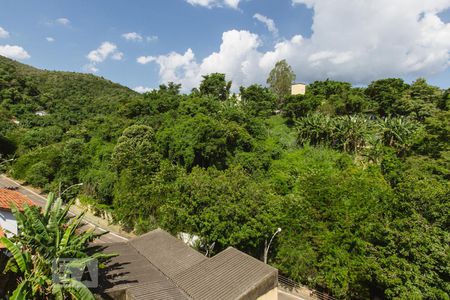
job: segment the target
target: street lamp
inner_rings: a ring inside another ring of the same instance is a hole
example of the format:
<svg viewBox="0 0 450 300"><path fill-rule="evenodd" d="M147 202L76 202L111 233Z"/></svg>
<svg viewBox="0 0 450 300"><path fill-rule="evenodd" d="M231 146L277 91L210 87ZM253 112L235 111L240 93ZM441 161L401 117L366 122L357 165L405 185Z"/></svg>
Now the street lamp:
<svg viewBox="0 0 450 300"><path fill-rule="evenodd" d="M70 189L76 186L82 186L83 184L84 183L80 183L74 184L65 189L62 193L61 190L61 184L60 182L59 189L59 197L60 199L62 195Z"/></svg>
<svg viewBox="0 0 450 300"><path fill-rule="evenodd" d="M280 228L278 228L274 234L272 236L270 240L268 245L265 247L264 252L264 263L267 264L267 259L270 246L275 236L283 230ZM267 239L266 242L267 244Z"/></svg>

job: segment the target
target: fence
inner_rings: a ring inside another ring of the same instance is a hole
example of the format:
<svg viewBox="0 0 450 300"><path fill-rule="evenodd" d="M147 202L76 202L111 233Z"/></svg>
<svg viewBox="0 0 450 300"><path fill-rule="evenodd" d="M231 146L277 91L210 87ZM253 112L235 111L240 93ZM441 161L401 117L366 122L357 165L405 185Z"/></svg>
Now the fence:
<svg viewBox="0 0 450 300"><path fill-rule="evenodd" d="M279 290L280 289L291 294L296 295L306 300L337 300L337 299L325 293L315 290L310 289L307 287L288 278L281 275L278 275Z"/></svg>

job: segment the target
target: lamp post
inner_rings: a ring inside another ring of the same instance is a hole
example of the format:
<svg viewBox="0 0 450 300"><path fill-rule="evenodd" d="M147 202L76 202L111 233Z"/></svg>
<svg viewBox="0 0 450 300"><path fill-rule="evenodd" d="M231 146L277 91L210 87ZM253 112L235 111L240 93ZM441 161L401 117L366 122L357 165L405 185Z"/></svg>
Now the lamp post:
<svg viewBox="0 0 450 300"><path fill-rule="evenodd" d="M80 183L74 184L65 189L62 193L61 190L61 183L60 181L59 190L59 198L61 198L61 196L71 188L75 187L76 186L82 186L83 184L84 183Z"/></svg>
<svg viewBox="0 0 450 300"><path fill-rule="evenodd" d="M264 252L264 263L267 264L267 261L269 249L272 242L275 236L283 230L280 228L278 228L272 236L270 240L268 245L265 247ZM267 239L266 242L267 244Z"/></svg>

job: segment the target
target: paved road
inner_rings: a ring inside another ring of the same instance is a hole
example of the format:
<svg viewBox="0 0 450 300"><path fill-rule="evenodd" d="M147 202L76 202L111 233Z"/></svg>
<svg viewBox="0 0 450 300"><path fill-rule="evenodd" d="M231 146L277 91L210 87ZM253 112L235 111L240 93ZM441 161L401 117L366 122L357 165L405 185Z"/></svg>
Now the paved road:
<svg viewBox="0 0 450 300"><path fill-rule="evenodd" d="M17 191L28 197L30 199L36 204L42 207L45 207L46 201L45 197L30 189L21 185L21 184L3 175L0 175L0 187L17 187ZM127 241L129 239L111 231L99 238L98 242L108 243L121 242ZM95 228L97 233L108 231L89 220L87 221L85 217L82 229L85 228L86 230L90 228ZM72 214L76 214L73 211Z"/></svg>

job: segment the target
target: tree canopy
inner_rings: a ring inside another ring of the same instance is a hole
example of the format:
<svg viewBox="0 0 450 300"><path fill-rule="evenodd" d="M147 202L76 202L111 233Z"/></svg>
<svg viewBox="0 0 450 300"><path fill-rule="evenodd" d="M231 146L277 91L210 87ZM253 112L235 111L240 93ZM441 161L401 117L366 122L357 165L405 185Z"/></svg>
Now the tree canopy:
<svg viewBox="0 0 450 300"><path fill-rule="evenodd" d="M142 95L98 77L74 73L41 71L0 57L0 150L3 160L15 159L1 166L12 176L47 191L83 182L83 186L66 194L66 199L77 196L83 202L98 210L111 212L115 223L139 234L160 226L174 233L185 232L199 236L199 251L218 251L229 246L237 247L258 258L262 258L265 242L279 226L282 230L270 248L268 262L279 268L281 274L342 299L449 299L450 295L450 179L449 133L450 129L449 90L432 86L420 78L410 84L399 78L378 79L365 87L354 87L349 83L330 80L318 81L308 84L305 95L290 96L290 86L295 77L285 61L279 61L269 77L269 88L259 85L241 86L239 95L231 95L231 84L222 73L205 75L198 89L183 95L178 84L168 83Z"/></svg>
<svg viewBox="0 0 450 300"><path fill-rule="evenodd" d="M291 87L295 80L296 76L291 67L286 60L282 60L277 62L272 70L271 70L267 79L267 83L271 89L277 97L278 102L281 103L285 100L285 98L289 96L291 92Z"/></svg>

